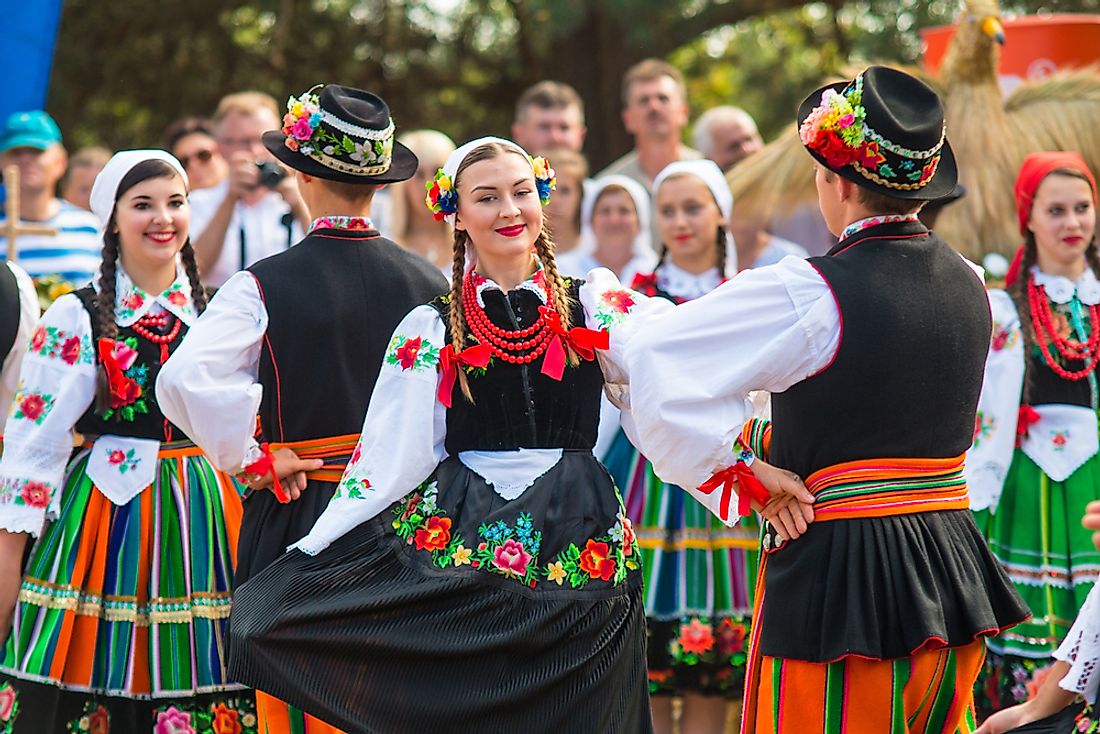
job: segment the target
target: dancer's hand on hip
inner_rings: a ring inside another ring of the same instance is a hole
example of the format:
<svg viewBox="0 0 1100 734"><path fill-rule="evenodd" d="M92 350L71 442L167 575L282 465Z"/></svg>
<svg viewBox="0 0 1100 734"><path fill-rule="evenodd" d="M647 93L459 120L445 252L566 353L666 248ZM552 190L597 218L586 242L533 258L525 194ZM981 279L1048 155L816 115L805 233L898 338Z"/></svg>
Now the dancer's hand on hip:
<svg viewBox="0 0 1100 734"><path fill-rule="evenodd" d="M814 497L795 473L772 466L758 457L751 464L751 469L756 477L768 491L772 498L765 506L756 508L776 529L780 536L785 540L794 540L804 533L814 517L813 508Z"/></svg>
<svg viewBox="0 0 1100 734"><path fill-rule="evenodd" d="M273 466L274 472L279 478L282 487L292 501L299 499L307 484L306 472L320 469L323 465L323 459L300 459L292 449L284 447L272 451ZM262 476L249 482L249 486L254 490L269 488L273 483L272 472L267 472Z"/></svg>

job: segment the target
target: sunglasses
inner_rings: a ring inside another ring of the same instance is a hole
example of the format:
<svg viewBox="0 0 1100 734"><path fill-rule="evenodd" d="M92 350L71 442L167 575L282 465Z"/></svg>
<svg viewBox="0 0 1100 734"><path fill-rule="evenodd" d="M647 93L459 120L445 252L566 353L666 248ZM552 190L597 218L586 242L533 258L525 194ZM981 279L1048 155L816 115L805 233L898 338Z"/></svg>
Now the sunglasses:
<svg viewBox="0 0 1100 734"><path fill-rule="evenodd" d="M214 153L209 149L203 149L190 156L182 156L178 159L183 168L187 171L192 161L204 164L209 162L212 158Z"/></svg>

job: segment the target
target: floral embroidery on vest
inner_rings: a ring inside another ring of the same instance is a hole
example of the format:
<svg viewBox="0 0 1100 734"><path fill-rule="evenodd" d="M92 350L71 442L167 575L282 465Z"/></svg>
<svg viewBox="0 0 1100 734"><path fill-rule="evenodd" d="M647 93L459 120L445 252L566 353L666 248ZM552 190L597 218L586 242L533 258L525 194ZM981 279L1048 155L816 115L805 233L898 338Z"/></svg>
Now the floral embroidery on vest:
<svg viewBox="0 0 1100 734"><path fill-rule="evenodd" d="M395 335L391 340L385 358L387 364L398 366L404 371L410 370L417 371L428 369L434 369L439 360L439 348L420 337L411 338L403 335Z"/></svg>
<svg viewBox="0 0 1100 734"><path fill-rule="evenodd" d="M67 731L71 734L110 734L111 726L111 718L108 710L104 706L92 701L85 703L81 716L67 724Z"/></svg>
<svg viewBox="0 0 1100 734"><path fill-rule="evenodd" d="M137 362L137 338L131 336L124 339L111 341L101 338L101 345L110 343L110 355L104 359L112 364L107 365L108 380L110 387L110 406L100 414L105 421L114 417L121 420L134 421L137 414L145 414L150 411L145 398L148 378L148 366Z"/></svg>

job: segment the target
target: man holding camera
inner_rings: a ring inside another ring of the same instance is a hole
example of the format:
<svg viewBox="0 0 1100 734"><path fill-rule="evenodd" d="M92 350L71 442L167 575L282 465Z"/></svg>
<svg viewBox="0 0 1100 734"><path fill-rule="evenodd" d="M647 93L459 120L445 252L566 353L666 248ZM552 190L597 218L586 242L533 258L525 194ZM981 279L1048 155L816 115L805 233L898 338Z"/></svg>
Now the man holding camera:
<svg viewBox="0 0 1100 734"><path fill-rule="evenodd" d="M221 154L229 163L229 176L218 186L193 192L191 196L193 244L199 269L205 284L219 288L231 275L259 260L284 250L301 239L310 222L309 213L300 195L293 176L288 176L263 145L261 138L264 131L281 128L277 104L271 96L257 92L241 92L226 96L219 103L214 116L214 131Z"/></svg>

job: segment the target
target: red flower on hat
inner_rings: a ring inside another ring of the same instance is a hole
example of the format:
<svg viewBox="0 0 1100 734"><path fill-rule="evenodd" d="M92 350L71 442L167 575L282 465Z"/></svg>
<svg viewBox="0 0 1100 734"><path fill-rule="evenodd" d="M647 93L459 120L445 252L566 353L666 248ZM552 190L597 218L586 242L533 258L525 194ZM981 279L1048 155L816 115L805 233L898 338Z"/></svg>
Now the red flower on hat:
<svg viewBox="0 0 1100 734"><path fill-rule="evenodd" d="M823 157L830 168L840 168L853 162L858 157L858 151L852 149L837 135L829 131L820 130L815 138L811 147L817 150L819 154Z"/></svg>
<svg viewBox="0 0 1100 734"><path fill-rule="evenodd" d="M864 143L858 154L858 162L864 168L871 170L877 170L879 165L887 160L885 156L881 154L878 143L873 141Z"/></svg>

